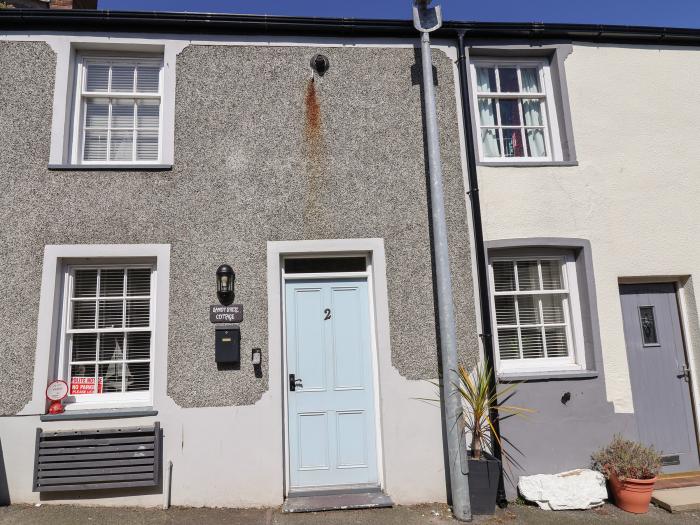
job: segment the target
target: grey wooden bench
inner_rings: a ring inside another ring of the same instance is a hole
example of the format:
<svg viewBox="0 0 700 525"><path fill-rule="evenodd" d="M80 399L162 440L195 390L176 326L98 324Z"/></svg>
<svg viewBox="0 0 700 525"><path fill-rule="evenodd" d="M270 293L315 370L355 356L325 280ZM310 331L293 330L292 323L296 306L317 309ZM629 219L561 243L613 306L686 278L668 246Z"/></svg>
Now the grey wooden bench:
<svg viewBox="0 0 700 525"><path fill-rule="evenodd" d="M44 431L38 427L36 434L36 443L33 492L89 490L157 486L160 481L162 435L159 422L151 426L73 431Z"/></svg>

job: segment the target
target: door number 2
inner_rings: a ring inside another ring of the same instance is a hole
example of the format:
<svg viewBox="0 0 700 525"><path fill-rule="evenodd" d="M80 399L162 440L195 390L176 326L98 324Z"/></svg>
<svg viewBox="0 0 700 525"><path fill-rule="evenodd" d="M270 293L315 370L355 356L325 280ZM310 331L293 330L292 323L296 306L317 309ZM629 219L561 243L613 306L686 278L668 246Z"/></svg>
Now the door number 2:
<svg viewBox="0 0 700 525"><path fill-rule="evenodd" d="M324 320L330 320L331 318L331 310L327 308L324 311L325 317L324 315Z"/></svg>

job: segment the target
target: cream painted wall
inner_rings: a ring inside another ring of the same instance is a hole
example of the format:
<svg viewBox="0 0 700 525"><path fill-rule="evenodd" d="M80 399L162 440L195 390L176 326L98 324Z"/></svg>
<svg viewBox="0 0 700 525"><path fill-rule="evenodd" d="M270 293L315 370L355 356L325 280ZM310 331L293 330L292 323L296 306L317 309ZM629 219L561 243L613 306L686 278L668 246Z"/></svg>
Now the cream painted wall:
<svg viewBox="0 0 700 525"><path fill-rule="evenodd" d="M618 288L618 278L640 276L688 276L700 273L699 179L700 151L700 92L696 79L700 77L700 50L696 48L661 48L578 44L565 62L578 167L478 167L486 240L523 237L576 237L590 239L592 248L608 400L612 402L617 412L632 413L633 408Z"/></svg>

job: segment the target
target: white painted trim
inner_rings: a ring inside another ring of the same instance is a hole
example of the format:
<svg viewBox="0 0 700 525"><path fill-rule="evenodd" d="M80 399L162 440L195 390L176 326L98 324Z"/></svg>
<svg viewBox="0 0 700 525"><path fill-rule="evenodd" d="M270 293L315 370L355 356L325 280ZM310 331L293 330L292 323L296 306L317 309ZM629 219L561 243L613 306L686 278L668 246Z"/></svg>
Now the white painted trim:
<svg viewBox="0 0 700 525"><path fill-rule="evenodd" d="M155 166L174 164L174 129L176 56L190 43L184 40L169 40L153 38L113 38L109 36L79 36L67 34L23 35L5 34L0 36L0 40L21 41L31 41L42 40L47 42L56 54L56 67L49 160L50 165L83 164L77 161L79 154L76 138L80 133L79 83L78 52L110 51L112 55L122 53L127 55L134 52L153 55L162 55L163 65L161 75L161 129L160 160L151 164ZM134 163L103 162L95 165L96 168L127 167Z"/></svg>
<svg viewBox="0 0 700 525"><path fill-rule="evenodd" d="M158 306L155 311L154 329L153 404L154 408L165 402L167 395L166 389L167 379L167 354L169 302L169 270L170 244L138 245L49 245L45 245L37 328L37 337L32 394L32 399L17 415L40 415L46 412L45 388L57 365L61 305L64 282L62 267L65 259L89 258L98 264L100 260L126 258L155 258L157 267L155 299Z"/></svg>
<svg viewBox="0 0 700 525"><path fill-rule="evenodd" d="M302 254L316 257L364 253L368 256L368 293L370 304L371 345L375 394L375 413L378 481L381 488L385 487L385 477L381 417L381 403L379 357L380 352L390 355L388 297L384 243L383 239L341 239L294 241L268 241L267 247L268 309L268 322L270 353L277 352L282 362L282 382L284 458L284 497L288 495L290 487L289 459L288 410L286 381L287 375L287 366L284 335L284 279L282 258Z"/></svg>
<svg viewBox="0 0 700 525"><path fill-rule="evenodd" d="M689 327L689 321L688 308L686 300L687 291L685 289L683 281L680 280L675 282L680 321L686 361L688 367L690 372L690 384L691 406L695 429L696 442L700 452L700 422L698 417L699 411L698 401L700 400L700 385L698 385L698 365L694 357L692 340Z"/></svg>

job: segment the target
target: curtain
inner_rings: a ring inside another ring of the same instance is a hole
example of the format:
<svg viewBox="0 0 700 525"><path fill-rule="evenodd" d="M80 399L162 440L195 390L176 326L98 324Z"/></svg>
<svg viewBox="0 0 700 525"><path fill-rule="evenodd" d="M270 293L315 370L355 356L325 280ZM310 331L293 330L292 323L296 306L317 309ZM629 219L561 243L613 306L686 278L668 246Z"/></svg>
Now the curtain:
<svg viewBox="0 0 700 525"><path fill-rule="evenodd" d="M538 70L534 68L521 68L521 74L522 88L523 92L533 93L540 92L538 74Z"/></svg>
<svg viewBox="0 0 700 525"><path fill-rule="evenodd" d="M522 102L524 121L526 126L543 126L543 121L540 101L535 99L524 99ZM546 156L546 150L543 129L526 129L528 147L530 151L530 156L535 157L542 157Z"/></svg>
<svg viewBox="0 0 700 525"><path fill-rule="evenodd" d="M497 129L482 129L481 135L484 157L500 157L500 152ZM480 122L482 126L496 126L496 118L495 99L482 98L478 100Z"/></svg>

